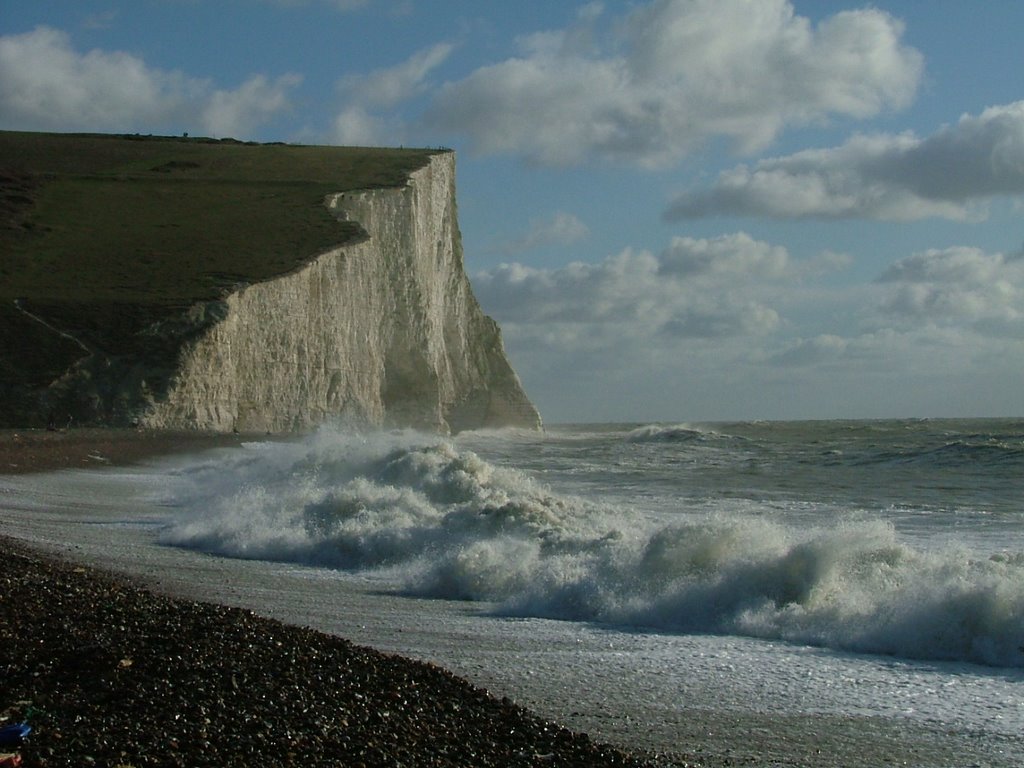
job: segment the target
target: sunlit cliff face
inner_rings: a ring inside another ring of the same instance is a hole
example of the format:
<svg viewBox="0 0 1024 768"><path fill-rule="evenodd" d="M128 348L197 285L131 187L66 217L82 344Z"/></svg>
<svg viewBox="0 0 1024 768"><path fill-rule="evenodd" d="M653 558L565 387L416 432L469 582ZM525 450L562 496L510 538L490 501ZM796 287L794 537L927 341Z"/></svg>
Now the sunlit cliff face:
<svg viewBox="0 0 1024 768"><path fill-rule="evenodd" d="M414 174L405 188L342 193L328 197L327 206L340 218L359 223L369 236L362 242L326 252L295 273L244 288L226 298L226 315L183 350L166 397L151 403L139 420L150 427L278 432L304 429L327 421L360 426L403 426L445 432L488 426L540 427L540 418L505 357L497 325L481 311L464 272L455 201L455 157L443 152Z"/></svg>

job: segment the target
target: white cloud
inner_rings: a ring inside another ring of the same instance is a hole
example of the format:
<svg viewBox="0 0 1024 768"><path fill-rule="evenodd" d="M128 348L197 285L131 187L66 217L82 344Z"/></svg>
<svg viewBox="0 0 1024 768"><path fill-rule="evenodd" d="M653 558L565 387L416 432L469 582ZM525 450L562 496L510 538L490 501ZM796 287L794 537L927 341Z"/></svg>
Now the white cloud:
<svg viewBox="0 0 1024 768"><path fill-rule="evenodd" d="M339 89L345 97L367 107L384 108L393 106L411 97L422 89L425 79L433 69L445 61L453 49L451 44L438 44L429 48L419 51L400 64L392 67L375 70L365 75L352 75L344 77L339 84Z"/></svg>
<svg viewBox="0 0 1024 768"><path fill-rule="evenodd" d="M967 247L928 250L896 261L872 282L836 285L825 273L848 266L850 257L827 251L806 259L794 259L786 249L739 232L708 239L675 237L659 252L628 248L595 264L576 263L550 270L509 263L474 277L474 289L484 309L501 323L507 348L531 396L552 420L616 418L800 418L1013 413L1019 405L1019 383L1024 367L1024 251L1000 254Z"/></svg>
<svg viewBox="0 0 1024 768"><path fill-rule="evenodd" d="M780 325L778 313L765 302L759 277L738 275L728 262L758 261L757 257L723 258L727 265L721 270L712 265L687 276L672 268L672 258L686 260L684 245L678 243L659 254L629 248L596 264L573 263L560 269L538 269L511 263L474 276L474 291L485 310L500 322L506 346L531 395L544 411L563 419L602 418L610 406L620 414L665 411L681 369L699 377L721 374ZM728 235L715 242L693 241L696 262L700 254L720 250L731 240L735 249L770 250L770 246L752 241L746 235Z"/></svg>
<svg viewBox="0 0 1024 768"><path fill-rule="evenodd" d="M779 314L765 302L771 297L771 285L786 278L791 271L785 249L754 240L743 232L707 240L677 238L660 254L628 249L597 264L574 263L557 270L536 269L517 264L507 264L475 276L474 287L482 303L503 325L507 332L535 338L548 345L605 347L610 351L620 345L637 343L671 344L673 339L765 335L779 326Z"/></svg>
<svg viewBox="0 0 1024 768"><path fill-rule="evenodd" d="M67 33L48 27L39 27L29 33L0 37L0 124L9 129L36 130L101 130L121 132L175 132L184 127L226 135L243 136L288 106L287 91L299 83L299 77L287 74L271 82L262 76L254 76L236 90L215 90L209 81L191 78L180 72L150 68L143 60L127 52L94 50L83 54L75 50Z"/></svg>
<svg viewBox="0 0 1024 768"><path fill-rule="evenodd" d="M901 43L902 25L883 11L871 9L838 13L816 26L795 14L788 0L654 0L612 24L615 34L598 35L599 5L587 5L574 28L539 33L521 40L522 55L475 71L464 79L444 85L430 112L430 121L445 130L467 135L475 152L515 152L540 165L571 165L593 157L651 168L677 160L713 136L730 137L743 152L766 146L787 125L814 123L834 114L865 117L910 103L923 70L920 53Z"/></svg>
<svg viewBox="0 0 1024 768"><path fill-rule="evenodd" d="M788 266L788 255L785 248L755 241L743 232L710 240L685 237L673 237L670 246L662 253L661 270L662 274L682 277L712 274L767 278L780 277Z"/></svg>
<svg viewBox="0 0 1024 768"><path fill-rule="evenodd" d="M768 356L766 361L773 366L845 371L851 375L900 373L943 378L950 374L963 375L979 364L1005 366L1001 358L1008 354L1019 361L1020 342L1024 340L1024 254L989 254L977 248L963 246L924 251L897 261L871 285L874 306L862 316L863 331L847 336L828 333L793 340Z"/></svg>
<svg viewBox="0 0 1024 768"><path fill-rule="evenodd" d="M454 47L449 44L439 44L417 52L405 61L393 67L378 69L364 75L347 75L338 82L338 89L344 104L334 121L333 141L342 144L382 144L399 140L402 130L398 122L382 116L379 111L388 109L424 91L429 73L446 60Z"/></svg>
<svg viewBox="0 0 1024 768"><path fill-rule="evenodd" d="M37 129L129 129L148 124L161 124L184 112L190 99L206 88L205 84L190 80L180 73L149 69L142 60L128 53L95 50L83 55L74 50L67 33L47 27L38 27L32 32L0 38L0 121L8 128Z"/></svg>
<svg viewBox="0 0 1024 768"><path fill-rule="evenodd" d="M242 135L252 135L256 128L290 106L288 91L303 81L299 75L289 74L271 81L262 75L253 76L234 91L218 90L211 94L202 113L201 121L206 130L217 136Z"/></svg>
<svg viewBox="0 0 1024 768"><path fill-rule="evenodd" d="M351 106L346 108L336 116L333 126L333 141L343 145L360 146L370 146L386 143L384 139L390 130L385 124L383 120L367 112L362 106Z"/></svg>
<svg viewBox="0 0 1024 768"><path fill-rule="evenodd" d="M913 327L924 325L969 328L982 335L1008 335L1024 337L1024 258L1020 255L988 254L976 248L954 247L940 250L929 250L898 261L879 278L879 283L891 290L880 308L885 316L901 325Z"/></svg>
<svg viewBox="0 0 1024 768"><path fill-rule="evenodd" d="M752 215L784 218L803 217L849 218L856 217L906 221L934 216L960 220L982 217L984 200L1000 195L1024 195L1024 101L987 109L977 116L965 115L958 122L922 139L909 134L854 137L840 147L800 152L786 157L763 160L752 168L742 165L721 174L710 189L684 193L669 206L665 217L671 220L713 215Z"/></svg>
<svg viewBox="0 0 1024 768"><path fill-rule="evenodd" d="M659 253L629 248L596 264L574 263L560 269L539 269L511 263L476 276L473 285L483 307L500 321L511 357L534 400L557 419L632 418L764 418L935 415L1012 412L1018 404L1024 354L1024 253L992 254L966 247L927 251L897 261L872 283L837 286L820 279L826 271L846 267L849 257L827 251L808 259L793 259L784 248L737 233L711 239L675 238ZM979 380L990 401L976 401Z"/></svg>
<svg viewBox="0 0 1024 768"><path fill-rule="evenodd" d="M650 418L676 413L681 418L739 418L801 412L808 399L800 393L802 369L774 363L769 352L786 346L795 319L837 310L833 291L813 284L813 278L846 265L845 257L829 252L807 260L791 258L785 249L740 232L707 239L675 237L659 253L630 248L594 264L574 263L559 269L541 269L511 263L474 276L474 290L485 310L500 322L507 348L534 401L555 419ZM731 404L730 412L719 410L722 402Z"/></svg>
<svg viewBox="0 0 1024 768"><path fill-rule="evenodd" d="M970 333L954 328L921 327L904 329L882 328L846 336L825 333L809 338L798 338L784 344L780 349L769 354L765 361L768 365L783 369L795 369L824 381L831 381L833 387L844 380L872 388L884 399L897 397L897 393L886 393L878 382L900 383L906 387L911 380L940 379L948 375L958 375L970 370L969 360L976 352L984 357L986 346Z"/></svg>
<svg viewBox="0 0 1024 768"><path fill-rule="evenodd" d="M510 255L546 246L568 245L585 239L589 234L589 228L575 215L560 211L549 218L542 218L531 220L528 231L520 236L494 246L486 251Z"/></svg>

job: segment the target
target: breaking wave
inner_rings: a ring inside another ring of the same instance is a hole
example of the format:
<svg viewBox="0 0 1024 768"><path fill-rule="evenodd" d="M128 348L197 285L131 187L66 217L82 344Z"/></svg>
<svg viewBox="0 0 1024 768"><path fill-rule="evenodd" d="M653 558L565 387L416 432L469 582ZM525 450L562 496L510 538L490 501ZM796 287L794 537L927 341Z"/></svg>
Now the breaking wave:
<svg viewBox="0 0 1024 768"><path fill-rule="evenodd" d="M639 443L654 442L683 442L700 441L715 433L686 424L666 425L653 424L637 428L629 432L625 439L629 442Z"/></svg>
<svg viewBox="0 0 1024 768"><path fill-rule="evenodd" d="M926 551L904 544L886 521L863 521L812 528L780 523L761 515L680 513L675 519L556 493L521 471L494 465L451 441L407 432L357 437L325 430L306 442L257 444L247 451L183 470L190 489L175 499L181 514L162 534L162 542L235 557L296 562L351 571L376 571L411 595L487 602L502 614L598 622L668 631L738 634L911 658L961 660L1000 666L1024 666L1024 555L1009 552L984 558L954 547Z"/></svg>

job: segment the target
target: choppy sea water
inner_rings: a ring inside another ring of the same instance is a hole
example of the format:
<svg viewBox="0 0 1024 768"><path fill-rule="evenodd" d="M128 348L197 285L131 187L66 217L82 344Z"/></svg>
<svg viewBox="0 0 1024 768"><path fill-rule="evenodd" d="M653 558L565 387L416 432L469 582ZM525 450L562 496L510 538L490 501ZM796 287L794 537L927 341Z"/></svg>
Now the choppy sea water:
<svg viewBox="0 0 1024 768"><path fill-rule="evenodd" d="M512 431L467 433L451 440L409 432L354 434L326 429L302 441L252 443L241 449L158 463L141 472L91 476L88 496L106 481L152 505L145 518L96 521L110 529L128 530L162 552L216 555L220 562L266 566L272 575L244 598L273 614L314 595L358 591L380 606L363 608L356 628L339 616L315 618L350 636L361 626L375 645L437 660L571 720L627 741L636 739L638 717L650 746L681 749L707 731L703 755L730 739L781 764L871 764L898 753L918 765L1015 765L1024 752L1024 420L916 420L564 426L540 434ZM830 763L822 750L846 754ZM266 586L296 584L294 593ZM80 474L60 482L86 483Z"/></svg>

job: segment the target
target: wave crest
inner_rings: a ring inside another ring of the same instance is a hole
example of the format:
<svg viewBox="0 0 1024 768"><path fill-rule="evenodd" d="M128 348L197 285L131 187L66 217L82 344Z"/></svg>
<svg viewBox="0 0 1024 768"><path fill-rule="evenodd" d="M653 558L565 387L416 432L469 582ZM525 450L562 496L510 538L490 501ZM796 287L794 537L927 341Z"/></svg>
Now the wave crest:
<svg viewBox="0 0 1024 768"><path fill-rule="evenodd" d="M1024 555L1010 552L984 559L954 548L924 552L899 541L891 525L880 521L862 521L817 528L790 527L761 517L719 514L683 515L672 521L554 493L522 472L497 466L450 441L408 433L358 437L323 432L307 443L265 446L218 468L207 466L191 475L195 487L181 502L186 512L163 533L163 542L231 556L299 562L350 570L385 569L403 591L422 596L488 601L503 613L631 625L670 631L730 633L917 658L962 660L1002 666L1024 666Z"/></svg>
<svg viewBox="0 0 1024 768"><path fill-rule="evenodd" d="M707 437L715 435L715 433L698 428L684 422L683 424L667 425L653 424L639 427L630 431L624 439L628 442L640 443L653 442L664 442L679 443L705 440Z"/></svg>

